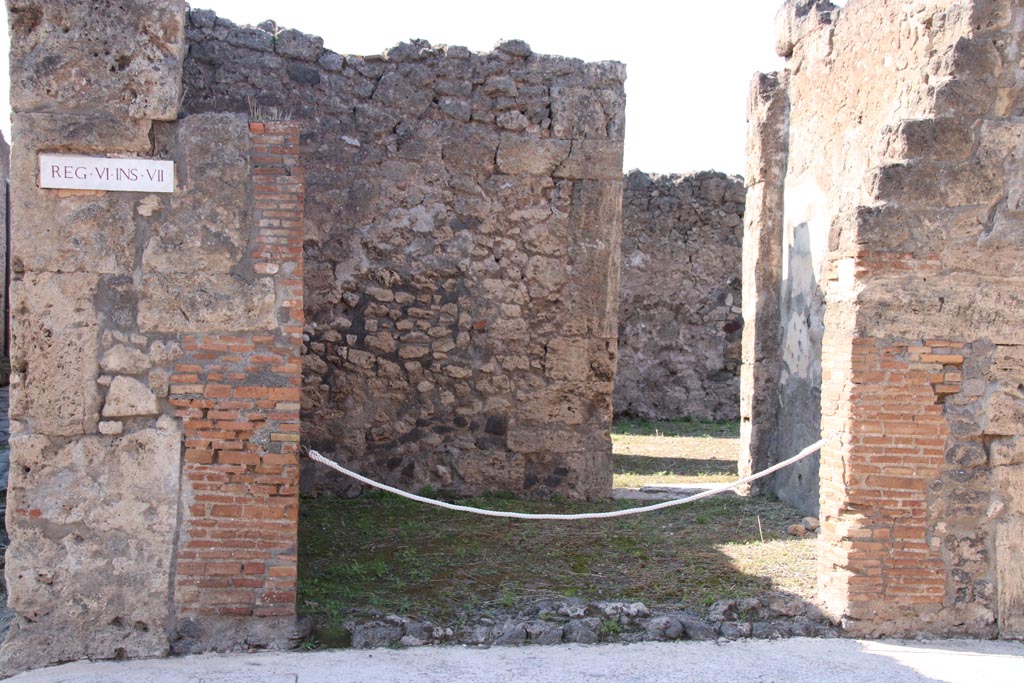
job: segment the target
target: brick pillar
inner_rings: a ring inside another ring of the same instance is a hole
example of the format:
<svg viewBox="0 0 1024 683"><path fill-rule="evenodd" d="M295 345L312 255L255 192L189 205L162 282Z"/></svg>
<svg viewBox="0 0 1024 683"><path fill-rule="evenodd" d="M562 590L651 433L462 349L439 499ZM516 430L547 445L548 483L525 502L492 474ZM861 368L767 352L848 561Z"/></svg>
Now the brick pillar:
<svg viewBox="0 0 1024 683"><path fill-rule="evenodd" d="M299 422L303 317L302 294L302 262L304 171L299 167L299 128L292 123L251 123L253 210L252 268L255 276L273 276L277 294L279 329L185 336L184 353L171 380L171 400L185 424L185 463L183 473L184 517L180 536L174 599L179 623L175 651L185 652L216 647L226 619L233 619L248 643L271 642L279 635L268 619L259 638L260 624L250 617L294 618L297 549Z"/></svg>
<svg viewBox="0 0 1024 683"><path fill-rule="evenodd" d="M821 465L821 553L819 559L819 593L831 612L848 618L846 625L851 634L879 635L905 632L925 613L940 610L945 592L946 572L939 543L929 542L929 486L939 478L944 466L948 425L943 413L942 398L960 390L963 343L937 340L910 342L868 338L844 338L839 333L827 336L824 353L823 434L840 430L847 434L823 450Z"/></svg>

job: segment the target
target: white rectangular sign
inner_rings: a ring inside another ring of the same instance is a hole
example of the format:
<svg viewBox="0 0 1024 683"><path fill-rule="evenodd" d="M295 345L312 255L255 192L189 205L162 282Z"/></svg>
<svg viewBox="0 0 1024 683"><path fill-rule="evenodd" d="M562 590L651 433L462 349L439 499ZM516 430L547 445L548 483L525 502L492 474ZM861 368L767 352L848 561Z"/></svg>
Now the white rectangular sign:
<svg viewBox="0 0 1024 683"><path fill-rule="evenodd" d="M39 154L40 184L41 188L99 190L159 193L174 193L174 161L134 158L108 158L50 154Z"/></svg>

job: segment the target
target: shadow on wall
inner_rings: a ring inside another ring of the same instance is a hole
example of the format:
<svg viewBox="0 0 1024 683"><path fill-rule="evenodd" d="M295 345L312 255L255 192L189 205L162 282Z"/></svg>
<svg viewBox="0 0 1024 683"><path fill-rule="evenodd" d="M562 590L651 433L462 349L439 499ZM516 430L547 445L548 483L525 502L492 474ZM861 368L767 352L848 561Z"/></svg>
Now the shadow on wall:
<svg viewBox="0 0 1024 683"><path fill-rule="evenodd" d="M784 246L780 303L782 364L781 371L779 419L779 460L789 457L820 438L821 414L822 344L825 308L824 293L819 286L809 223L803 222L792 227ZM817 514L819 506L819 455L814 455L774 475L770 487L779 498L809 514Z"/></svg>

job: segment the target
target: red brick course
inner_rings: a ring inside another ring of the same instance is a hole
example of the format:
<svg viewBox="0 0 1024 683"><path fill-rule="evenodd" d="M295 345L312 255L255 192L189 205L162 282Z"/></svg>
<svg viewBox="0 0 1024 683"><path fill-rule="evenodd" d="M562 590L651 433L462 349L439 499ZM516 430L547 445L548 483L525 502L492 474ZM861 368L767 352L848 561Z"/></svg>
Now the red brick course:
<svg viewBox="0 0 1024 683"><path fill-rule="evenodd" d="M938 340L909 343L860 338L841 340L838 335L826 340L823 356L823 434L838 431L846 435L823 449L821 461L821 547L819 585L821 596L834 613L868 621L888 606L941 606L945 592L946 573L939 545L929 543L928 514L928 487L939 478L944 467L948 428L943 412L943 397L959 391L962 343Z"/></svg>
<svg viewBox="0 0 1024 683"><path fill-rule="evenodd" d="M301 394L302 264L304 173L299 166L299 127L290 123L251 123L254 207L254 246L250 255L255 276L274 277L279 305L279 329L187 336L183 340L184 355L171 378L171 403L183 422L185 436L184 493L187 510L178 546L175 600L178 616L289 616L295 613L298 502L299 404Z"/></svg>

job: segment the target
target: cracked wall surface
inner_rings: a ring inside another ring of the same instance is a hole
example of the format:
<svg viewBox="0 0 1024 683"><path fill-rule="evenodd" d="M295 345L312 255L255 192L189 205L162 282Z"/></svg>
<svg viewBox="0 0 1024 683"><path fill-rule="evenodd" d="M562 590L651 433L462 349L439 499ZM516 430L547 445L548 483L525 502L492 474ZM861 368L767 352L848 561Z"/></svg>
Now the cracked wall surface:
<svg viewBox="0 0 1024 683"><path fill-rule="evenodd" d="M343 56L325 49L321 39L266 23L257 28L239 27L207 11L193 10L188 21L185 111L247 111L250 105L289 113L302 123L302 152L308 167L305 231L306 334L303 398L303 442L369 476L412 489L427 485L461 495L501 489L539 496L599 497L609 495L611 397L616 351L625 67L538 55L521 41L507 41L487 55L418 41L402 44L379 56ZM351 494L354 484L311 464L302 474L305 490Z"/></svg>
<svg viewBox="0 0 1024 683"><path fill-rule="evenodd" d="M790 0L780 12L778 50L788 60L785 72L756 77L752 93L744 283L743 437L746 469L761 469L818 436L840 434L822 450L820 472L804 468L805 481L775 478L778 495L809 505L808 496L818 495L822 528L818 590L849 633L872 635L928 634L1021 637L1024 611L1020 558L1024 509L1019 441L1024 430L1021 353L1024 234L1018 229L1024 88L1018 68L1024 14L1018 4L1000 0L849 1L841 10L824 1Z"/></svg>
<svg viewBox="0 0 1024 683"><path fill-rule="evenodd" d="M675 419L687 417L709 420L737 419L738 415L740 344L742 326L740 277L744 190L741 179L710 171L685 175L660 175L631 171L624 180L622 260L619 296L619 354L613 398L615 413L652 419Z"/></svg>

